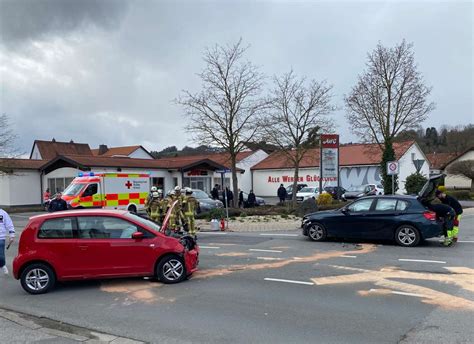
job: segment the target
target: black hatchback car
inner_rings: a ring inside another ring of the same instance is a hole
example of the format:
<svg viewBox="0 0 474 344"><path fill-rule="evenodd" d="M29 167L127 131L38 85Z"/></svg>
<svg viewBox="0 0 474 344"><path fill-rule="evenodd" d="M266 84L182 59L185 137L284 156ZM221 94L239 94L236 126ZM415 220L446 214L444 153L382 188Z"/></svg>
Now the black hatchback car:
<svg viewBox="0 0 474 344"><path fill-rule="evenodd" d="M427 207L434 198L434 193L442 176L431 177L417 196L399 195L371 196L363 197L340 209L329 211L323 211L310 214L304 216L302 225L303 229L303 235L307 236L314 241L322 241L328 237L335 237L361 239L378 239L395 240L400 246L416 246L423 239L441 236L443 232L442 224L437 218L436 213L430 211Z"/></svg>

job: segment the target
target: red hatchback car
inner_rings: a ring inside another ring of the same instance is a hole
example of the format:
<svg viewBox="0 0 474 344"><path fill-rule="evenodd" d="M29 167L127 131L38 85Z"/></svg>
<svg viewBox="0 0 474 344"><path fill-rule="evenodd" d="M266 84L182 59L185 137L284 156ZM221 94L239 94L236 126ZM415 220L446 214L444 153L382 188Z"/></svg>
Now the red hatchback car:
<svg viewBox="0 0 474 344"><path fill-rule="evenodd" d="M161 232L159 226L150 221L125 211L109 210L76 210L59 212L32 217L21 235L18 254L13 263L14 278L21 280L21 284L24 290L32 294L41 294L47 292L59 281L144 276L155 277L164 283L178 283L197 270L199 248L191 237L176 238L167 236Z"/></svg>

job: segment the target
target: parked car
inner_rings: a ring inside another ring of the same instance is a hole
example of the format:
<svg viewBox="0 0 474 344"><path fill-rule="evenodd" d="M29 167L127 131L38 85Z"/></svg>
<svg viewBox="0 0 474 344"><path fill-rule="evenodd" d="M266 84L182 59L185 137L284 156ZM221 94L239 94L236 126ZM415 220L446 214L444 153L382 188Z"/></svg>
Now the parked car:
<svg viewBox="0 0 474 344"><path fill-rule="evenodd" d="M194 239L188 236L179 238L169 237L162 233L156 224L137 215L122 210L94 210L74 210L35 216L30 219L20 237L18 254L13 262L13 274L16 279L20 279L23 289L30 294L41 294L50 291L57 281L143 276L156 277L161 281L168 284L180 282L197 270L198 262L199 248Z"/></svg>
<svg viewBox="0 0 474 344"><path fill-rule="evenodd" d="M306 200L311 197L317 198L319 195L319 188L315 187L304 187L296 194L296 198L297 202L302 202Z"/></svg>
<svg viewBox="0 0 474 344"><path fill-rule="evenodd" d="M346 191L342 196L343 201L344 200L351 200L359 198L364 196L375 195L382 195L384 194L384 190L382 185L378 184L366 184L364 185L356 186L352 186L348 189Z"/></svg>
<svg viewBox="0 0 474 344"><path fill-rule="evenodd" d="M339 199L346 191L347 190L342 187L338 186L327 186L323 189L333 197L333 199Z"/></svg>
<svg viewBox="0 0 474 344"><path fill-rule="evenodd" d="M290 185L286 187L287 192L287 196L286 198L287 200L291 200L292 199L293 185L294 184L290 184ZM309 186L306 184L297 184L297 192L298 192L303 188Z"/></svg>
<svg viewBox="0 0 474 344"><path fill-rule="evenodd" d="M416 246L421 240L434 237L441 236L443 232L442 222L437 218L436 214L428 208L440 179L440 175L429 179L418 196L394 195L365 196L340 209L329 211L323 211L305 215L302 222L303 234L314 241L322 241L329 237L334 237L364 239L382 239L395 240L400 246Z"/></svg>
<svg viewBox="0 0 474 344"><path fill-rule="evenodd" d="M260 206L265 205L265 200L263 198L256 196L256 202L255 206ZM244 192L243 191L244 207L245 208L249 207L248 206L248 193Z"/></svg>
<svg viewBox="0 0 474 344"><path fill-rule="evenodd" d="M212 199L207 193L201 190L197 189L192 189L193 193L191 194L198 200L199 204L197 211L199 213L207 212L213 209L218 208L223 208L224 205L221 201ZM183 193L185 192L183 189Z"/></svg>

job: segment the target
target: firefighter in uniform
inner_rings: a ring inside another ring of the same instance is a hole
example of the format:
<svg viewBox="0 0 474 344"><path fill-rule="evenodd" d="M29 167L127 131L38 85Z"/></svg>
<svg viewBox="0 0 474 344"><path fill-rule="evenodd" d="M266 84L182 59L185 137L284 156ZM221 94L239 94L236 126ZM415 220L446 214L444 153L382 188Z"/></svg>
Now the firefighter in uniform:
<svg viewBox="0 0 474 344"><path fill-rule="evenodd" d="M161 226L163 222L166 216L166 215L168 208L168 198L163 197L163 191L160 189L158 189L159 199L159 223Z"/></svg>
<svg viewBox="0 0 474 344"><path fill-rule="evenodd" d="M156 191L152 193L152 197L147 206L147 212L149 217L153 222L158 223L159 223L160 217L160 204L159 193Z"/></svg>
<svg viewBox="0 0 474 344"><path fill-rule="evenodd" d="M193 190L187 187L185 191L185 196L182 205L182 210L184 214L185 222L189 235L194 236L196 235L195 218L195 212L197 208L198 204L196 198L192 196Z"/></svg>
<svg viewBox="0 0 474 344"><path fill-rule="evenodd" d="M459 230L459 224L463 210L461 205L456 198L452 197L453 196L448 195L440 190L436 190L435 194L438 199L444 204L450 206L455 212L455 217L453 223L453 228L451 232L452 233L448 233L448 243L451 239L451 241L457 242L458 238Z"/></svg>
<svg viewBox="0 0 474 344"><path fill-rule="evenodd" d="M147 209L148 203L150 203L153 197L152 196L153 193L158 191L156 187L154 186L152 186L150 192L149 192L146 200L145 201L145 209ZM148 211L147 212L148 214Z"/></svg>

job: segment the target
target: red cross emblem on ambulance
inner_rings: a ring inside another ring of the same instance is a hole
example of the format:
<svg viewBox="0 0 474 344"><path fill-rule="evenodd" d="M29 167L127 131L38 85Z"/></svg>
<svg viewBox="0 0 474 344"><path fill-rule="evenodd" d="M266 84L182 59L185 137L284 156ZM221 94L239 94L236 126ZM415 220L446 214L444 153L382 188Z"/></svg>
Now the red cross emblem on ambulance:
<svg viewBox="0 0 474 344"><path fill-rule="evenodd" d="M126 181L128 182L124 185L129 189L134 185L129 181Z"/></svg>

